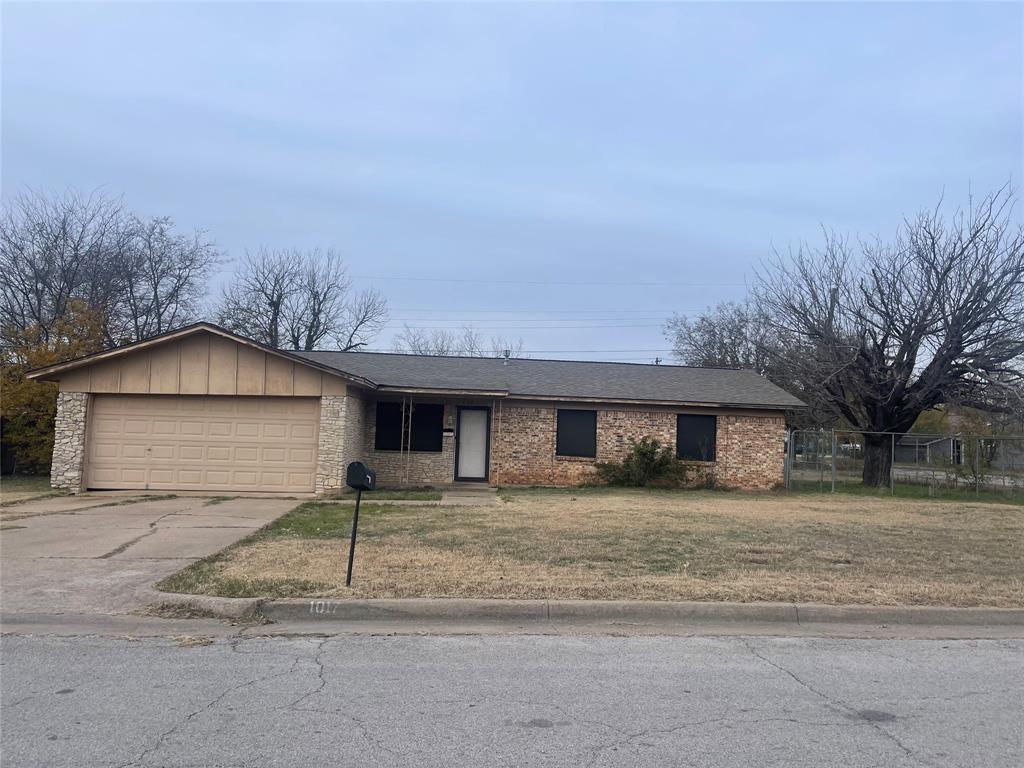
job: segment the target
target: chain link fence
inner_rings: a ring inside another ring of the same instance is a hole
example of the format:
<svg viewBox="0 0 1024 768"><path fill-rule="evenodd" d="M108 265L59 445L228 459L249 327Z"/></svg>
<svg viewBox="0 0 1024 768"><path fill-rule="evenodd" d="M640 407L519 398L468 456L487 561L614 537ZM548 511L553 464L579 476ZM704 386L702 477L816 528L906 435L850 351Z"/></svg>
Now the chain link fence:
<svg viewBox="0 0 1024 768"><path fill-rule="evenodd" d="M788 490L828 492L888 492L894 495L963 497L970 494L980 497L998 496L1024 500L1024 435L992 435L897 433L867 433L839 430L792 430L786 436L785 486ZM884 456L893 455L888 475L888 487L865 486L863 481L866 435L871 436L874 443L880 443Z"/></svg>

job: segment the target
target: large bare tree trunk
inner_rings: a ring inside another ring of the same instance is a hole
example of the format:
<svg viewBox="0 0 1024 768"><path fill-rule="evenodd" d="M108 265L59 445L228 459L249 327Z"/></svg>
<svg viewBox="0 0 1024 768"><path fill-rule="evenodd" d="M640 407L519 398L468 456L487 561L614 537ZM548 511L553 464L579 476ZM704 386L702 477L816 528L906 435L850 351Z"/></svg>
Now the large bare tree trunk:
<svg viewBox="0 0 1024 768"><path fill-rule="evenodd" d="M892 435L864 434L865 454L862 481L865 486L878 487L888 486L890 482L890 476L893 459L892 450Z"/></svg>

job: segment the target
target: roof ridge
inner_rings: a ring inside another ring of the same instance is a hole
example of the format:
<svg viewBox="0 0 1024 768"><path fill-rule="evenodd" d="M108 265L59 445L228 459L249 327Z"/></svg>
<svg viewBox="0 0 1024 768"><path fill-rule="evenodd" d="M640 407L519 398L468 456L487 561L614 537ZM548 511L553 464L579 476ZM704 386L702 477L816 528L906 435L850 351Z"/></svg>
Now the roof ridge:
<svg viewBox="0 0 1024 768"><path fill-rule="evenodd" d="M758 373L753 368L741 367L687 365L670 363L662 364L619 361L595 360L587 360L523 357L506 358L497 356L451 355L440 355L396 352L352 350L311 350L307 351L299 350L297 354L323 353L347 355L368 355L388 357L404 357L420 359L459 360L486 360L505 363L514 361L525 362L546 362L592 364L614 365L668 369L722 370Z"/></svg>

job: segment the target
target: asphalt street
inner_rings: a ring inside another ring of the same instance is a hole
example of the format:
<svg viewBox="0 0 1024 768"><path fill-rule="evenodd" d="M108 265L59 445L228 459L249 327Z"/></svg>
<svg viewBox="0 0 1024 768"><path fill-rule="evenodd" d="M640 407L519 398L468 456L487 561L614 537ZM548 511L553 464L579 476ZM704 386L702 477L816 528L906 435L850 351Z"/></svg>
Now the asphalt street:
<svg viewBox="0 0 1024 768"><path fill-rule="evenodd" d="M218 638L214 640L7 635L2 640L2 753L4 766L166 766L584 766L786 766L1019 768L1024 762L1024 640L856 640L831 638L534 636L374 636Z"/></svg>

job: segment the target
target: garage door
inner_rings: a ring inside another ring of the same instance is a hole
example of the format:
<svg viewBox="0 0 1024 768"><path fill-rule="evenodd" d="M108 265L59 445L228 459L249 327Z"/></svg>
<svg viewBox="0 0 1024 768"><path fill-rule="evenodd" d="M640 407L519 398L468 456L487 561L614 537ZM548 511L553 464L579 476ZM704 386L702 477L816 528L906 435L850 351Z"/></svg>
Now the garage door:
<svg viewBox="0 0 1024 768"><path fill-rule="evenodd" d="M98 489L151 489L174 490L306 492L314 490L319 416L318 398L295 398L95 395L90 403L86 475L86 487Z"/></svg>

